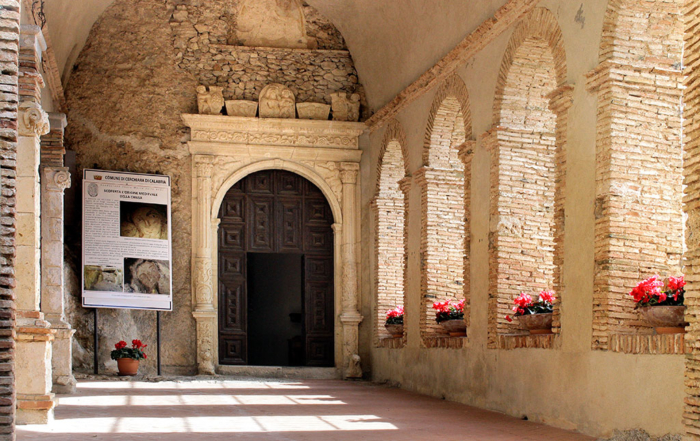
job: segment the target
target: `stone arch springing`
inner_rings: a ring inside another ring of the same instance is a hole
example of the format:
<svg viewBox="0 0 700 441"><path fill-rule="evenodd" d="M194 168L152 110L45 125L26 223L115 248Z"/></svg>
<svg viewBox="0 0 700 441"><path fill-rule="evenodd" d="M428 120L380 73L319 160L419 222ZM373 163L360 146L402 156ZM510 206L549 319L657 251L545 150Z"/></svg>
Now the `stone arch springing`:
<svg viewBox="0 0 700 441"><path fill-rule="evenodd" d="M387 340L389 336L384 327L386 313L396 307L405 305L406 238L408 203L404 178L409 174L407 170L406 139L403 129L398 121L392 120L386 129L378 160L376 191L372 204L375 226L375 303L373 312L375 321L375 344L382 346L401 346L406 342L404 337L397 342Z"/></svg>
<svg viewBox="0 0 700 441"><path fill-rule="evenodd" d="M459 347L464 339L459 339L458 344L448 343L442 328L435 323L432 303L439 300L456 300L467 299L468 305L469 289L468 264L470 187L472 142L468 140L472 137L471 118L468 94L465 84L457 75L452 75L437 91L427 124L425 141L422 158L423 166L416 174L416 181L421 187L421 308L420 325L423 344L428 347ZM468 323L469 311L468 306L465 310L465 318Z"/></svg>
<svg viewBox="0 0 700 441"><path fill-rule="evenodd" d="M537 8L521 21L514 31L504 54L497 83L494 107L495 127L484 137L484 145L491 153L491 194L489 250L489 348L552 347L555 337L530 337L514 323L507 322L513 298L523 291L536 295L540 290L553 289L562 297L561 269L563 253L564 200L566 159L565 151L568 108L571 103L572 87L566 84L567 68L562 35L554 14L544 8ZM553 324L554 336L560 333L559 307L556 303Z"/></svg>
<svg viewBox="0 0 700 441"><path fill-rule="evenodd" d="M683 337L679 335L657 335L640 320L628 292L642 279L658 274L663 277L681 272L681 259L684 247L682 201L683 194L682 123L681 117L683 36L683 0L664 1L660 0L610 0L603 27L598 67L588 74L588 89L598 96L598 112L596 150L595 265L592 348L624 352L683 353Z"/></svg>

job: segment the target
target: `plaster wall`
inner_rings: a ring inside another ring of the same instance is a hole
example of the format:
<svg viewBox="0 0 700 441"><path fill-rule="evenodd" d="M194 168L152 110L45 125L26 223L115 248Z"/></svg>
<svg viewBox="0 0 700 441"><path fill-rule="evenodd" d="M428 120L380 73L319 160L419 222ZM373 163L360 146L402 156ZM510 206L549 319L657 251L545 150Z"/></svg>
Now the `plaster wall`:
<svg viewBox="0 0 700 441"><path fill-rule="evenodd" d="M555 15L564 37L569 84L574 86L573 105L569 111L567 158L567 182L561 313L561 347L554 349L487 350L489 194L489 155L481 141L481 134L492 128L494 93L501 61L512 30L501 35L458 71L469 91L474 136L477 142L472 162L471 190L470 309L468 340L463 349L428 349L421 347L419 331L420 283L419 247L421 230L420 189L414 182L409 195L408 236L408 267L406 285L406 315L407 345L400 349L376 348L371 344L371 323L362 323L362 344L371 348L371 365L366 366L374 380L388 382L414 391L482 407L598 436L608 435L615 429L643 428L656 436L684 431L681 419L684 395L682 355L634 355L591 350L594 261L594 231L596 96L586 91L584 75L597 66L602 28L607 1L561 2L547 0L540 3ZM362 315L371 317L374 264L370 201L375 192L376 168L384 130L378 130L371 135L362 163L363 254ZM406 133L409 171L414 174L420 167L427 121L436 88L412 103L397 116Z"/></svg>

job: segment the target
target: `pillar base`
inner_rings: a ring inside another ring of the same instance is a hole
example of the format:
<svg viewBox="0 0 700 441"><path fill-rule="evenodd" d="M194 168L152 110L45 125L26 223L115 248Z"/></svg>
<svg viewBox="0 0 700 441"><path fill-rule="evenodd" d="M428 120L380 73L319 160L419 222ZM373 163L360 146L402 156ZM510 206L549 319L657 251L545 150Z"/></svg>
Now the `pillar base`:
<svg viewBox="0 0 700 441"><path fill-rule="evenodd" d="M57 324L52 323L52 329L56 331L52 352L52 373L53 385L52 392L58 394L72 394L76 392L76 381L72 371L72 338L75 332L69 325Z"/></svg>
<svg viewBox="0 0 700 441"><path fill-rule="evenodd" d="M55 400L55 395L51 393L44 395L30 395L17 394L17 405L16 424L20 425L33 424L47 424L53 420L54 416Z"/></svg>
<svg viewBox="0 0 700 441"><path fill-rule="evenodd" d="M43 319L43 314L38 311L17 311L16 330L15 382L17 406L17 424L45 424L53 419L54 395L51 391L52 387L52 369L51 365L52 353L52 345L56 331L50 328L50 324Z"/></svg>

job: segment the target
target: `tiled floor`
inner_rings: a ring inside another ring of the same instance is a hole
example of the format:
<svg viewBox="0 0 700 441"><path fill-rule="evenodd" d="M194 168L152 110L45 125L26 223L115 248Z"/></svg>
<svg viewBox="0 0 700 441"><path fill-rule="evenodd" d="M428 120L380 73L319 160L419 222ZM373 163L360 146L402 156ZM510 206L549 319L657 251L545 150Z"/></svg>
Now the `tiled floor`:
<svg viewBox="0 0 700 441"><path fill-rule="evenodd" d="M21 441L36 440L212 440L217 439L311 441L432 440L547 441L592 440L585 436L454 403L377 385L329 380L245 380L197 380L176 382L80 382L77 395L60 397L54 422L46 426L17 426L17 439Z"/></svg>

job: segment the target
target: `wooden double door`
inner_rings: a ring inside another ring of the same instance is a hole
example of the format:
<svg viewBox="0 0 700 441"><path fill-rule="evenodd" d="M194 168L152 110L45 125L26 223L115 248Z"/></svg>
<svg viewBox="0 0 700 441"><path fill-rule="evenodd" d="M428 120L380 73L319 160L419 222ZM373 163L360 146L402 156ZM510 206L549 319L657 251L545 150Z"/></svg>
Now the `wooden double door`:
<svg viewBox="0 0 700 441"><path fill-rule="evenodd" d="M280 170L269 170L254 173L241 180L228 191L222 203L219 214L220 222L218 233L218 299L219 363L225 365L249 364L249 342L262 340L250 338L248 318L249 295L262 296L268 295L258 290L249 294L249 263L261 261L253 253L268 254L287 253L301 255L300 300L300 314L290 314L290 319L300 322L300 335L290 342L288 348L276 347L265 348L266 351L290 351L298 361L289 365L334 366L334 285L332 212L326 198L316 186L297 174ZM274 296L270 293L269 308L275 308ZM255 298L258 305L266 299ZM276 277L273 269L269 277Z"/></svg>

